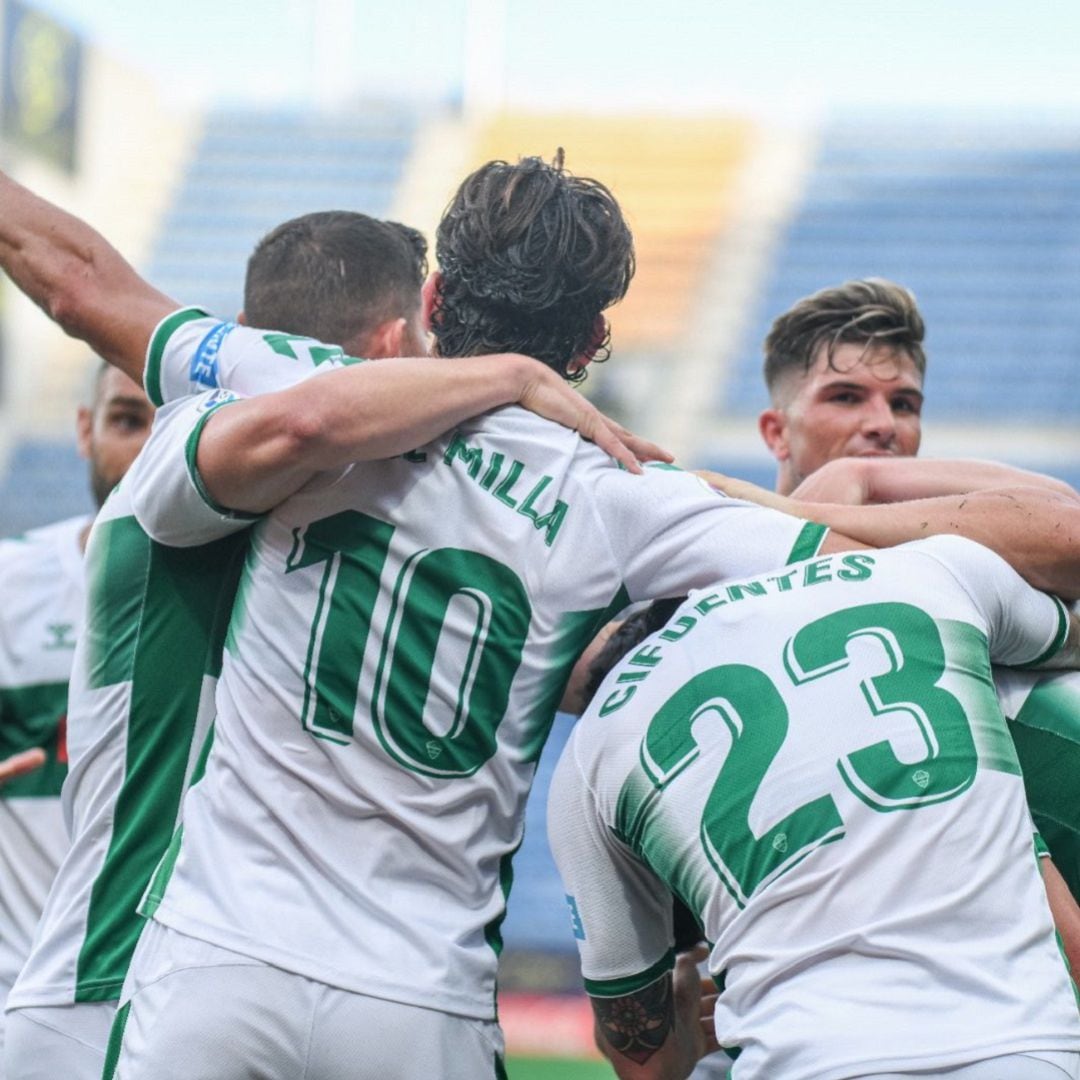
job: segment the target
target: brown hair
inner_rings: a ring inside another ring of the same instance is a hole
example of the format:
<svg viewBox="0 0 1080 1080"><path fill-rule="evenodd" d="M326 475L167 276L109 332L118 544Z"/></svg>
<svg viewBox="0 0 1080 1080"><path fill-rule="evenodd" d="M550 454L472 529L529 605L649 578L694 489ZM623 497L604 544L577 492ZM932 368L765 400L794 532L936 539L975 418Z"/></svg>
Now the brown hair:
<svg viewBox="0 0 1080 1080"><path fill-rule="evenodd" d="M308 336L340 346L391 318L410 317L419 309L421 287L427 271L426 242L419 232L399 223L383 221L350 210L310 213L278 225L259 242L249 260L245 282L244 313L248 325Z"/></svg>
<svg viewBox="0 0 1080 1080"><path fill-rule="evenodd" d="M770 393L774 393L778 383L785 374L796 369L805 374L814 363L820 346L826 345L830 367L838 345L846 343L864 343L865 350L880 347L907 353L921 375L925 374L926 358L923 346L925 326L912 291L880 277L848 281L835 287L825 289L801 300L774 321L764 343L764 377Z"/></svg>
<svg viewBox="0 0 1080 1080"><path fill-rule="evenodd" d="M616 199L602 183L566 172L561 148L552 164L531 156L511 165L504 161L490 161L465 179L445 211L437 230L436 253L442 276L432 315L432 329L443 356L462 356L509 351L522 352L540 360L572 382L584 377L584 371L569 371L570 363L583 356L606 359L609 334L600 313L625 295L634 271L633 239Z"/></svg>

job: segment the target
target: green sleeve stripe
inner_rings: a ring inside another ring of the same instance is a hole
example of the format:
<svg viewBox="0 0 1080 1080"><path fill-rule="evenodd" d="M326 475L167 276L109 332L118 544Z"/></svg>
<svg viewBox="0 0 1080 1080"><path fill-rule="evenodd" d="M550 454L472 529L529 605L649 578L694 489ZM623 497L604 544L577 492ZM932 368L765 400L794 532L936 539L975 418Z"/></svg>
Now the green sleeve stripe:
<svg viewBox="0 0 1080 1080"><path fill-rule="evenodd" d="M1058 597L1052 596L1051 598L1057 606L1058 618L1058 628L1052 641L1046 650L1035 659L1026 663L1015 666L1024 668L1037 667L1044 663L1063 649L1067 640L1069 625L1069 611Z"/></svg>
<svg viewBox="0 0 1080 1080"><path fill-rule="evenodd" d="M1033 834L1034 842L1034 849L1037 858L1049 857L1050 853L1049 849L1040 833L1037 831Z"/></svg>
<svg viewBox="0 0 1080 1080"><path fill-rule="evenodd" d="M165 403L161 385L161 362L170 337L181 326L189 322L208 317L210 313L196 307L187 307L174 312L162 320L153 331L148 348L144 375L145 389L150 400L158 408Z"/></svg>
<svg viewBox="0 0 1080 1080"><path fill-rule="evenodd" d="M196 459L199 440L203 429L209 418L220 408L233 402L224 402L210 409L201 416L188 437L185 449L185 458L189 474L198 493L207 506L220 516L235 520L259 520L263 515L234 510L222 506L215 501L207 490L197 467Z"/></svg>
<svg viewBox="0 0 1080 1080"><path fill-rule="evenodd" d="M814 522L806 522L802 528L788 557L787 565L814 557L818 552L828 532L828 527Z"/></svg>
<svg viewBox="0 0 1080 1080"><path fill-rule="evenodd" d="M673 969L675 961L674 949L670 949L660 960L645 971L636 975L610 980L596 980L584 979L585 990L590 996L608 998L625 996L638 991L651 984Z"/></svg>

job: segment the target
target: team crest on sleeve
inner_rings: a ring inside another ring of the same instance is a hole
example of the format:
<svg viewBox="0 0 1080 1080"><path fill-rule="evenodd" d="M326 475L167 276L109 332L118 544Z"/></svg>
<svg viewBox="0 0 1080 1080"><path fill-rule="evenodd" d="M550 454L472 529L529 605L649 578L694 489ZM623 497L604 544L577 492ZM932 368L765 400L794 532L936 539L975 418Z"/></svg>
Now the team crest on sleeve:
<svg viewBox="0 0 1080 1080"><path fill-rule="evenodd" d="M238 399L238 395L227 389L219 389L208 395L196 406L196 412L200 414L212 411L217 408Z"/></svg>
<svg viewBox="0 0 1080 1080"><path fill-rule="evenodd" d="M189 375L192 382L211 388L218 388L218 355L224 340L237 324L230 322L222 322L213 327L203 339L196 350L191 362Z"/></svg>

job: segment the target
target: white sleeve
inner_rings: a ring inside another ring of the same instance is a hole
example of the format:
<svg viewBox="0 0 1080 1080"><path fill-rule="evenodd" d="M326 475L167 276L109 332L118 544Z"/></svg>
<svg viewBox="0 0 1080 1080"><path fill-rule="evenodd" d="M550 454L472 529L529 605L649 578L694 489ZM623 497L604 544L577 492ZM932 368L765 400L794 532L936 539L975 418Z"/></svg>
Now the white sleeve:
<svg viewBox="0 0 1080 1080"><path fill-rule="evenodd" d="M183 308L164 318L155 329L148 348L144 377L148 398L158 406L185 396L219 388L232 390L245 397L288 388L311 376L360 361L345 355L340 347L323 344L310 338L251 328L209 316L199 308Z"/></svg>
<svg viewBox="0 0 1080 1080"><path fill-rule="evenodd" d="M216 410L239 399L230 391L216 390L180 399L158 410L151 434L123 481L139 524L154 541L171 546L184 547L207 543L249 526L259 516L230 511L217 505L205 489L195 463L195 455L202 426Z"/></svg>
<svg viewBox="0 0 1080 1080"><path fill-rule="evenodd" d="M548 802L549 843L564 886L573 934L578 946L586 991L595 998L628 995L652 983L674 966L673 897L652 871L616 838L602 818L597 803L576 759L576 731L565 747L552 779Z"/></svg>
<svg viewBox="0 0 1080 1080"><path fill-rule="evenodd" d="M1029 586L1005 560L981 544L958 536L939 536L920 542L920 546L950 570L986 619L991 660L996 664L1015 666L1035 666L1046 662L1065 646L1069 626L1068 610L1060 600Z"/></svg>
<svg viewBox="0 0 1080 1080"><path fill-rule="evenodd" d="M597 511L631 601L675 596L725 580L755 575L816 555L827 532L827 527L721 494L696 475L670 467L648 466L640 476L617 470L605 470L595 488Z"/></svg>

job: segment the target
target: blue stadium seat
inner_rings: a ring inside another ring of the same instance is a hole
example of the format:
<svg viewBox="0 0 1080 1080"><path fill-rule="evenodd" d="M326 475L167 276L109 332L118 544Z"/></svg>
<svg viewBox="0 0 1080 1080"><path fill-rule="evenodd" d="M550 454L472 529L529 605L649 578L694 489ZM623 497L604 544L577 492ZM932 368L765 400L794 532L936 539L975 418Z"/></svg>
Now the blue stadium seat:
<svg viewBox="0 0 1080 1080"><path fill-rule="evenodd" d="M968 420L1004 418L1020 422L1062 422L1080 419L1080 394L1070 391L1080 357L1080 152L1048 130L1041 146L1038 131L986 132L975 126L943 121L940 125L835 124L826 133L802 200L781 239L772 270L751 318L729 384L721 389L720 409L753 414L765 405L760 348L772 318L804 295L850 278L878 276L894 279L914 290L927 321L929 412L935 419Z"/></svg>

